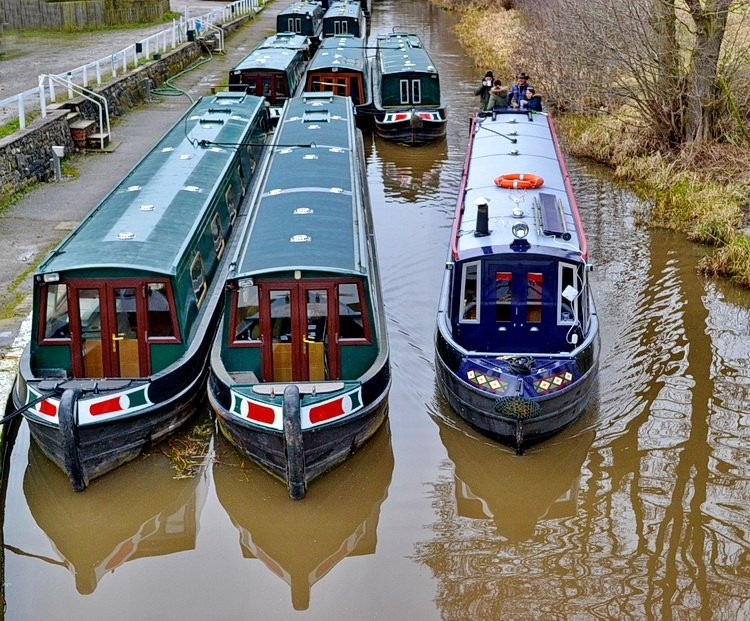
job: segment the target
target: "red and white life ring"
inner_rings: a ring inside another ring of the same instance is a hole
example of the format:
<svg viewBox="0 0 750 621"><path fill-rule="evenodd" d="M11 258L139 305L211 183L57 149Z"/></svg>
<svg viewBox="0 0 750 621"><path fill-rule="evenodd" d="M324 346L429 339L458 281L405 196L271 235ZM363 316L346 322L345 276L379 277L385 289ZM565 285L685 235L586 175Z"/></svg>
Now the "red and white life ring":
<svg viewBox="0 0 750 621"><path fill-rule="evenodd" d="M541 187L544 182L543 178L537 175L526 173L511 173L498 176L494 180L495 185L508 189L535 189Z"/></svg>

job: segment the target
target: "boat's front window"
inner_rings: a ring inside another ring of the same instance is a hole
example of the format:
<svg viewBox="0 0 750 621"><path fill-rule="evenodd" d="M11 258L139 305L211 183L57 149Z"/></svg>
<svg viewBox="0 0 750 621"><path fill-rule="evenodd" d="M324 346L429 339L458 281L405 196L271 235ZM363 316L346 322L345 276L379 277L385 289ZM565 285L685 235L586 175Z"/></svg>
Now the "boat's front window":
<svg viewBox="0 0 750 621"><path fill-rule="evenodd" d="M403 104L409 103L409 80L400 80L400 102Z"/></svg>
<svg viewBox="0 0 750 621"><path fill-rule="evenodd" d="M191 263L190 275L192 286L195 296L197 305L200 306L207 289L207 286L204 268L200 253L199 251L195 257L192 264Z"/></svg>
<svg viewBox="0 0 750 621"><path fill-rule="evenodd" d="M412 103L417 104L421 103L421 81L418 79L414 79L412 82Z"/></svg>
<svg viewBox="0 0 750 621"><path fill-rule="evenodd" d="M340 339L362 339L366 338L365 329L362 312L362 306L360 298L358 285L354 283L339 284L338 290L339 304L339 333Z"/></svg>
<svg viewBox="0 0 750 621"><path fill-rule="evenodd" d="M464 264L461 291L461 306L459 311L459 315L462 323L479 322L480 316L479 310L480 308L480 290L478 286L479 262Z"/></svg>
<svg viewBox="0 0 750 621"><path fill-rule="evenodd" d="M175 332L166 283L148 283L146 289L148 321L148 338L154 338L175 337Z"/></svg>
<svg viewBox="0 0 750 621"><path fill-rule="evenodd" d="M67 286L64 284L56 283L54 284L48 284L46 288L46 303L44 337L46 339L70 339L70 327L68 309L68 303Z"/></svg>
<svg viewBox="0 0 750 621"><path fill-rule="evenodd" d="M243 341L260 342L260 324L258 287L254 285L239 288L237 299L237 316L235 324L235 330L234 341Z"/></svg>
<svg viewBox="0 0 750 621"><path fill-rule="evenodd" d="M512 313L512 274L509 272L496 272L496 322L510 322Z"/></svg>
<svg viewBox="0 0 750 621"><path fill-rule="evenodd" d="M576 266L570 264L560 263L559 266L558 289L558 323L563 324L572 324L576 322L577 308L577 297L578 289L576 286Z"/></svg>
<svg viewBox="0 0 750 621"><path fill-rule="evenodd" d="M78 298L79 315L81 338L81 356L83 364L83 377L103 377L103 369L102 330L101 319L100 296L98 289L78 289Z"/></svg>
<svg viewBox="0 0 750 621"><path fill-rule="evenodd" d="M308 289L306 297L306 335L304 339L308 363L308 379L312 381L325 380L327 376L326 370L327 366L327 350L326 345L329 328L328 323L328 293L326 289Z"/></svg>
<svg viewBox="0 0 750 621"><path fill-rule="evenodd" d="M281 74L275 74L275 94L277 98L282 97L287 97L288 93L286 83L285 76Z"/></svg>
<svg viewBox="0 0 750 621"><path fill-rule="evenodd" d="M542 319L542 301L543 279L543 273L528 272L527 277L526 317L526 323L541 323Z"/></svg>
<svg viewBox="0 0 750 621"><path fill-rule="evenodd" d="M287 382L293 380L292 339L292 321L291 290L272 290L269 295L271 318L271 328L273 375L274 381Z"/></svg>

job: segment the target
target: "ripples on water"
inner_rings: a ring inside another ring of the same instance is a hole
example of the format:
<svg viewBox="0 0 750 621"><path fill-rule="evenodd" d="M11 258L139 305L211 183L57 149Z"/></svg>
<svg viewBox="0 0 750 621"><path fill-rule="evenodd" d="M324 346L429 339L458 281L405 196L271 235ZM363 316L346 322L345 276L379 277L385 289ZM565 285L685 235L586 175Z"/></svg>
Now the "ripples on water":
<svg viewBox="0 0 750 621"><path fill-rule="evenodd" d="M470 93L486 67L472 68L449 31L456 17L419 0L376 0L372 33L415 24L439 68L449 103L448 142L416 150L366 139L368 171L389 325L393 371L389 425L359 454L312 486L301 504L288 501L284 487L241 459L220 437L213 440L210 456L195 479L173 481L170 465L158 451L102 478L80 496L70 491L64 477L32 447L24 428L13 453L5 514L5 591L8 619L34 619L65 611L69 618L292 618L346 619L651 618L750 619L750 415L750 295L725 283L706 281L695 270L699 249L668 233L636 227L633 214L643 208L634 197L611 182L606 172L581 162L569 162L595 268L592 277L602 329L602 353L598 394L580 422L521 457L468 429L448 408L435 387L432 343L437 302L468 134L468 117L478 102Z"/></svg>

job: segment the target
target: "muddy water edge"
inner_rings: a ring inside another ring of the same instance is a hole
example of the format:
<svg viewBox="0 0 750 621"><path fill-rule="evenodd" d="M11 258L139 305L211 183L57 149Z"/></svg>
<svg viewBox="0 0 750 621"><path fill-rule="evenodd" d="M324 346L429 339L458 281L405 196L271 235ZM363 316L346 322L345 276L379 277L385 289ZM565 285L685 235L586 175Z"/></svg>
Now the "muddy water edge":
<svg viewBox="0 0 750 621"><path fill-rule="evenodd" d="M450 116L447 142L415 150L366 139L368 171L391 340L393 375L389 423L359 454L311 486L304 502L289 501L285 488L239 457L213 429L206 411L198 412L199 426L95 482L83 494L72 493L66 479L30 442L27 427L22 425L11 456L4 514L4 594L6 619L119 619L329 619L672 618L732 619L750 617L750 416L750 294L725 283L705 280L696 272L697 249L676 236L635 226L634 215L646 207L610 181L606 172L579 161L568 161L596 267L592 275L602 329L602 354L598 392L583 418L565 432L519 457L473 432L455 417L436 391L433 357L435 311L468 132L468 118L478 101L470 93L482 71L474 69L450 32L455 18L422 0L385 0L375 3L372 33L411 27L421 34L439 69Z"/></svg>

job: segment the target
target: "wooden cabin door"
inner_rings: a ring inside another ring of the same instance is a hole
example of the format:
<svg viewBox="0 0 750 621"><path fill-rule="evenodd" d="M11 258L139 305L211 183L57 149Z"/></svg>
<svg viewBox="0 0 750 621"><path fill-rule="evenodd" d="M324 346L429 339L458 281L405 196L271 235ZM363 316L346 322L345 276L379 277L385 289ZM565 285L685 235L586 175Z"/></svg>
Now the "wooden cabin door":
<svg viewBox="0 0 750 621"><path fill-rule="evenodd" d="M267 381L281 382L302 381L323 381L338 378L339 357L332 327L334 284L295 283L287 285L265 285L261 294L261 325L263 349L263 374Z"/></svg>

